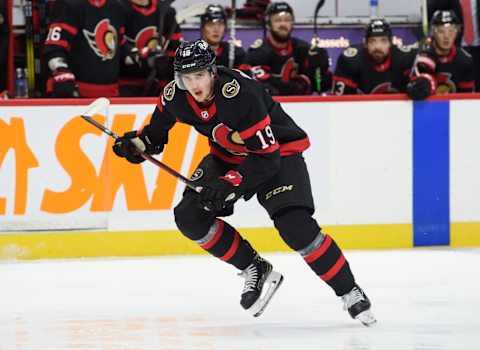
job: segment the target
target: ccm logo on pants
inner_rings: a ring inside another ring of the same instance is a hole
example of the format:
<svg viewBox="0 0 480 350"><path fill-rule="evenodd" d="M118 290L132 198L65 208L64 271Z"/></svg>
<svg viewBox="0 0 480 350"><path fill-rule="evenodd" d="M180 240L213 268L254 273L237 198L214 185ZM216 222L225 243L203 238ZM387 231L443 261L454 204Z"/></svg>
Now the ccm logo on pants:
<svg viewBox="0 0 480 350"><path fill-rule="evenodd" d="M290 191L293 189L293 185L285 185L274 189L266 194L265 199L267 200L271 198L271 197L283 192Z"/></svg>

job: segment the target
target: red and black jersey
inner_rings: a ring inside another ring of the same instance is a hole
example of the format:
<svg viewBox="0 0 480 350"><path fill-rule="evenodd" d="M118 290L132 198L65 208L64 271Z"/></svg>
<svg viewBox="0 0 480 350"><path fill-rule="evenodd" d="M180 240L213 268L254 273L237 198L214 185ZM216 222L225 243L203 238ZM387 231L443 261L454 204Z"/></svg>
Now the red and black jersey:
<svg viewBox="0 0 480 350"><path fill-rule="evenodd" d="M0 0L0 94L6 87L6 82L7 72L6 67L8 48L9 26L7 21L7 17L6 0Z"/></svg>
<svg viewBox="0 0 480 350"><path fill-rule="evenodd" d="M409 76L411 68L415 58L415 52L407 47L399 47L395 45L391 46L390 53L383 64L375 64L371 59L363 45L356 45L348 48L339 56L333 77L333 93L337 95L356 94L380 94L404 92L409 81Z"/></svg>
<svg viewBox="0 0 480 350"><path fill-rule="evenodd" d="M282 91L288 91L287 85L291 84L291 78L295 77L301 74L307 76L311 82L315 81L315 69L318 67L311 67L307 58L310 45L306 42L298 38L292 37L289 40L286 48L278 48L272 45L270 38L262 39L257 39L251 46L248 51L245 59L246 63L251 65L256 78L261 82L271 84L275 87L283 94ZM322 84L321 91L326 91L331 89L331 72L327 69L321 71L321 76Z"/></svg>
<svg viewBox="0 0 480 350"><path fill-rule="evenodd" d="M473 92L475 88L474 71L474 67L473 60L470 54L463 49L456 46L453 46L450 52L447 56L441 56L437 54L432 46L426 45L419 52L415 65L415 69L420 73L426 73L434 76L437 84L436 93L457 93Z"/></svg>
<svg viewBox="0 0 480 350"><path fill-rule="evenodd" d="M44 52L47 62L54 57L60 57L65 58L68 65L74 74L82 97L113 96L118 96L118 79L120 60L120 46L125 43L124 33L125 25L124 8L118 0L56 0L54 8L54 12L45 44Z"/></svg>
<svg viewBox="0 0 480 350"><path fill-rule="evenodd" d="M309 147L309 140L306 134L268 93L261 84L238 71L223 67L218 67L218 76L214 88L214 99L207 104L203 105L197 104L188 91L180 90L174 80L167 85L160 96L157 106L151 118L148 128L149 138L155 142L163 142L157 140L166 140L166 134L176 121L192 125L199 133L208 137L211 153L227 163L238 165L237 169L241 175L248 191L258 187L274 174L271 173L272 164L278 162L280 156L284 156L300 153Z"/></svg>
<svg viewBox="0 0 480 350"><path fill-rule="evenodd" d="M173 58L176 50L183 38L183 34L180 27L175 19L176 13L175 9L169 6L165 1L151 0L147 6L140 6L128 0L122 0L124 4L126 13L125 34L127 41L131 47L135 47L140 50L146 47L155 48L164 44L168 39L168 44L166 48L166 53L168 57ZM151 69L148 67L140 67L136 64L127 65L122 61L120 73L120 84L144 85ZM161 38L159 38L159 24L163 27L161 31ZM166 85L173 77L173 71L172 76L167 78Z"/></svg>
<svg viewBox="0 0 480 350"><path fill-rule="evenodd" d="M216 64L221 65L227 67L229 66L229 43L222 41L219 46L215 51L216 57ZM234 68L236 68L243 64L245 60L245 52L242 47L235 46L234 57Z"/></svg>

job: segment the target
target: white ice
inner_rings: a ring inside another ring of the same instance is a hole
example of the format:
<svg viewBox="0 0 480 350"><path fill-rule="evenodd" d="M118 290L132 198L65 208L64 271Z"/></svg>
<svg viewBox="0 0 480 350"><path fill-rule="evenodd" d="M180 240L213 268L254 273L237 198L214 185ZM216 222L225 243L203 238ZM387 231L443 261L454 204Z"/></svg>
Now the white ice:
<svg viewBox="0 0 480 350"><path fill-rule="evenodd" d="M0 350L180 350L213 349L270 350L296 349L353 350L415 350L480 349L480 249L414 249L379 251L345 251L359 284L371 299L378 321L377 326L368 328L353 320L342 310L340 300L325 283L316 277L300 257L293 253L264 254L285 277L285 281L262 316L254 318L240 307L239 301L244 282L232 267L210 256L109 259L62 260L0 263Z"/></svg>

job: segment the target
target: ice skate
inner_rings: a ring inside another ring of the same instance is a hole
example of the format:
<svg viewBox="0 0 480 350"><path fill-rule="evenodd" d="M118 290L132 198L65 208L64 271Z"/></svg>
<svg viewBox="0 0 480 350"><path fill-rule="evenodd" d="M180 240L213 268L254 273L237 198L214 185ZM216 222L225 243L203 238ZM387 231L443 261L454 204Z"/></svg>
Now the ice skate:
<svg viewBox="0 0 480 350"><path fill-rule="evenodd" d="M357 319L361 322L366 326L370 326L376 323L376 319L371 310L371 305L370 301L362 289L357 285L355 285L350 292L346 293L342 297L343 306L344 310L348 311L350 315L353 319Z"/></svg>
<svg viewBox="0 0 480 350"><path fill-rule="evenodd" d="M283 280L283 276L279 273L273 270L271 264L257 254L254 259L254 262L239 274L246 279L240 303L243 308L249 311L254 317L258 317L264 310L273 296L280 286Z"/></svg>

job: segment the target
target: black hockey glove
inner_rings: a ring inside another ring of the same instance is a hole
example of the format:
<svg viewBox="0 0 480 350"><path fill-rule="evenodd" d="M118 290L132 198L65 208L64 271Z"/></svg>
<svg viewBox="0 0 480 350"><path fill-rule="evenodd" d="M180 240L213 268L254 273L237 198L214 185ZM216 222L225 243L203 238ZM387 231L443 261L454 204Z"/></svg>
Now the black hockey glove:
<svg viewBox="0 0 480 350"><path fill-rule="evenodd" d="M288 83L281 83L276 86L278 89L280 95L307 95L311 94L311 84L310 79L305 75L301 74L294 77L292 77Z"/></svg>
<svg viewBox="0 0 480 350"><path fill-rule="evenodd" d="M54 96L58 98L63 98L80 97L77 84L76 83L74 74L69 69L61 68L52 72L53 90Z"/></svg>
<svg viewBox="0 0 480 350"><path fill-rule="evenodd" d="M206 210L216 212L220 211L228 206L231 206L243 195L241 187L242 177L238 172L231 170L226 175L209 181L204 184L202 190L199 194L199 203L200 207Z"/></svg>
<svg viewBox="0 0 480 350"><path fill-rule="evenodd" d="M424 100L435 92L436 88L436 82L434 77L429 74L423 73L419 75L414 77L413 77L406 87L406 92L409 98L413 100Z"/></svg>
<svg viewBox="0 0 480 350"><path fill-rule="evenodd" d="M139 50L139 49L135 47L130 50L127 54L125 58L125 64L128 65L136 64L142 69L148 68L152 68L156 67L155 62L157 58L165 55L165 52L158 46L155 48L145 47Z"/></svg>
<svg viewBox="0 0 480 350"><path fill-rule="evenodd" d="M323 72L329 68L329 57L328 53L326 49L319 47L313 46L309 48L307 59L308 59L309 67L312 69L320 68Z"/></svg>
<svg viewBox="0 0 480 350"><path fill-rule="evenodd" d="M117 156L126 158L130 162L136 164L143 162L145 159L138 154L143 152L149 154L158 154L162 152L165 144L155 145L153 144L147 134L143 133L139 133L136 131L132 131L125 133L122 137L118 138L113 146L113 151Z"/></svg>

